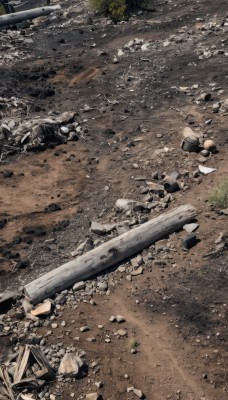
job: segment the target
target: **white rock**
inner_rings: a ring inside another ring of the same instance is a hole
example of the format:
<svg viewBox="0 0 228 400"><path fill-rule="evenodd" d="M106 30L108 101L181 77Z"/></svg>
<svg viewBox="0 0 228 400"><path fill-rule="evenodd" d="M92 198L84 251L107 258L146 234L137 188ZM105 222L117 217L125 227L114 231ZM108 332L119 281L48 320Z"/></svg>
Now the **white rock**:
<svg viewBox="0 0 228 400"><path fill-rule="evenodd" d="M191 223L189 224L185 224L183 227L183 228L187 233L191 233L195 231L199 226L199 224L195 223Z"/></svg>
<svg viewBox="0 0 228 400"><path fill-rule="evenodd" d="M71 353L66 353L61 361L58 371L59 374L66 376L77 376L81 367L83 366L83 362L81 358L78 356Z"/></svg>
<svg viewBox="0 0 228 400"><path fill-rule="evenodd" d="M86 285L85 286L85 282L83 281L79 281L81 282L77 282L73 287L73 291L75 291L84 290Z"/></svg>
<svg viewBox="0 0 228 400"><path fill-rule="evenodd" d="M141 399L144 398L144 395L142 391L138 389L134 388L133 391L133 393Z"/></svg>
<svg viewBox="0 0 228 400"><path fill-rule="evenodd" d="M61 126L60 130L61 132L61 133L65 134L69 133L69 128L65 126Z"/></svg>

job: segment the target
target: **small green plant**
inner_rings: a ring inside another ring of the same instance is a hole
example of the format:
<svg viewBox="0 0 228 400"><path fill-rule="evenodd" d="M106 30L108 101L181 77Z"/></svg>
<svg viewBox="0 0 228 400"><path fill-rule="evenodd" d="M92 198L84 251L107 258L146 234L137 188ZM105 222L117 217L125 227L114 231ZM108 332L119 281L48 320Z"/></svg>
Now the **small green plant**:
<svg viewBox="0 0 228 400"><path fill-rule="evenodd" d="M150 0L90 0L92 7L96 10L102 15L106 17L110 17L113 21L118 21L125 20L130 11L134 9L145 9L143 10L149 9L147 4Z"/></svg>
<svg viewBox="0 0 228 400"><path fill-rule="evenodd" d="M209 197L209 200L211 203L213 205L220 208L227 208L228 206L228 179L223 180L225 181L220 182L220 183L217 187L217 188L212 191Z"/></svg>
<svg viewBox="0 0 228 400"><path fill-rule="evenodd" d="M90 0L93 8L97 10L100 14L106 17L110 17L112 20L116 21L120 21L125 19L126 7L126 1L124 0Z"/></svg>
<svg viewBox="0 0 228 400"><path fill-rule="evenodd" d="M0 16L6 14L6 12L4 6L0 4Z"/></svg>
<svg viewBox="0 0 228 400"><path fill-rule="evenodd" d="M135 338L130 339L130 343L129 341L130 347L132 349L136 349L139 345L139 344Z"/></svg>

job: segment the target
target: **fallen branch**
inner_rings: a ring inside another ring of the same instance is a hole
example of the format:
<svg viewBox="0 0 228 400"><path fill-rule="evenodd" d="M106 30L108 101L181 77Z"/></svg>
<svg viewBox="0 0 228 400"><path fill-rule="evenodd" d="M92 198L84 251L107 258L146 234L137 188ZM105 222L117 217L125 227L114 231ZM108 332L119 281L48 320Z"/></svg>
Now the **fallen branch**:
<svg viewBox="0 0 228 400"><path fill-rule="evenodd" d="M193 220L196 216L196 209L191 205L183 205L151 220L146 223L102 244L96 248L61 266L55 269L24 286L25 293L34 304L38 303L60 291L70 287L79 281L87 279L116 264L146 248L156 241L167 235L179 230L187 223Z"/></svg>
<svg viewBox="0 0 228 400"><path fill-rule="evenodd" d="M0 16L0 27L3 27L17 24L26 20L31 20L38 17L48 15L55 11L60 10L61 6L59 5L55 5L57 6L48 6L32 9L4 15Z"/></svg>

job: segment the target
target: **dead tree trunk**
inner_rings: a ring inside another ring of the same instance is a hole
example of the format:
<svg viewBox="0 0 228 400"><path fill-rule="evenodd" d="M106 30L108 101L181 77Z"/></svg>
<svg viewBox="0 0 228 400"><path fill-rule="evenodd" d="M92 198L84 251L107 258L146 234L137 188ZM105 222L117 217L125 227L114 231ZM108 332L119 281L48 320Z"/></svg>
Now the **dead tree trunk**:
<svg viewBox="0 0 228 400"><path fill-rule="evenodd" d="M0 16L0 28L3 27L17 24L26 20L31 20L38 17L48 15L57 10L58 10L62 9L61 8L60 4L55 6L47 6L18 12L10 14L8 14Z"/></svg>
<svg viewBox="0 0 228 400"><path fill-rule="evenodd" d="M35 280L25 286L25 293L31 300L35 304L65 289L70 287L77 282L83 280L87 279L116 264L146 248L156 241L167 235L179 230L187 223L196 218L196 209L191 205L183 205L153 219L148 222L102 244L96 248L61 266L55 269Z"/></svg>

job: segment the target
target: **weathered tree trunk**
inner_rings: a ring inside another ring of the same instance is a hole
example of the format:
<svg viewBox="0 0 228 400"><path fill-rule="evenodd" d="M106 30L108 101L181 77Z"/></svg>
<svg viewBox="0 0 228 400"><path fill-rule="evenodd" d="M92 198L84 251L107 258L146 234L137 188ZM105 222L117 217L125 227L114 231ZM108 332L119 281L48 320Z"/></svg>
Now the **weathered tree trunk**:
<svg viewBox="0 0 228 400"><path fill-rule="evenodd" d="M107 242L67 263L31 282L25 286L25 293L29 298L35 304L53 295L58 292L70 287L77 282L83 280L87 279L116 264L146 248L156 241L167 235L179 230L187 223L196 218L196 209L191 205L183 205L153 219Z"/></svg>
<svg viewBox="0 0 228 400"><path fill-rule="evenodd" d="M3 27L17 24L26 20L30 20L38 17L48 15L57 10L58 10L62 9L61 8L60 4L55 6L47 6L33 9L24 11L16 12L17 13L8 14L0 16L0 28Z"/></svg>

